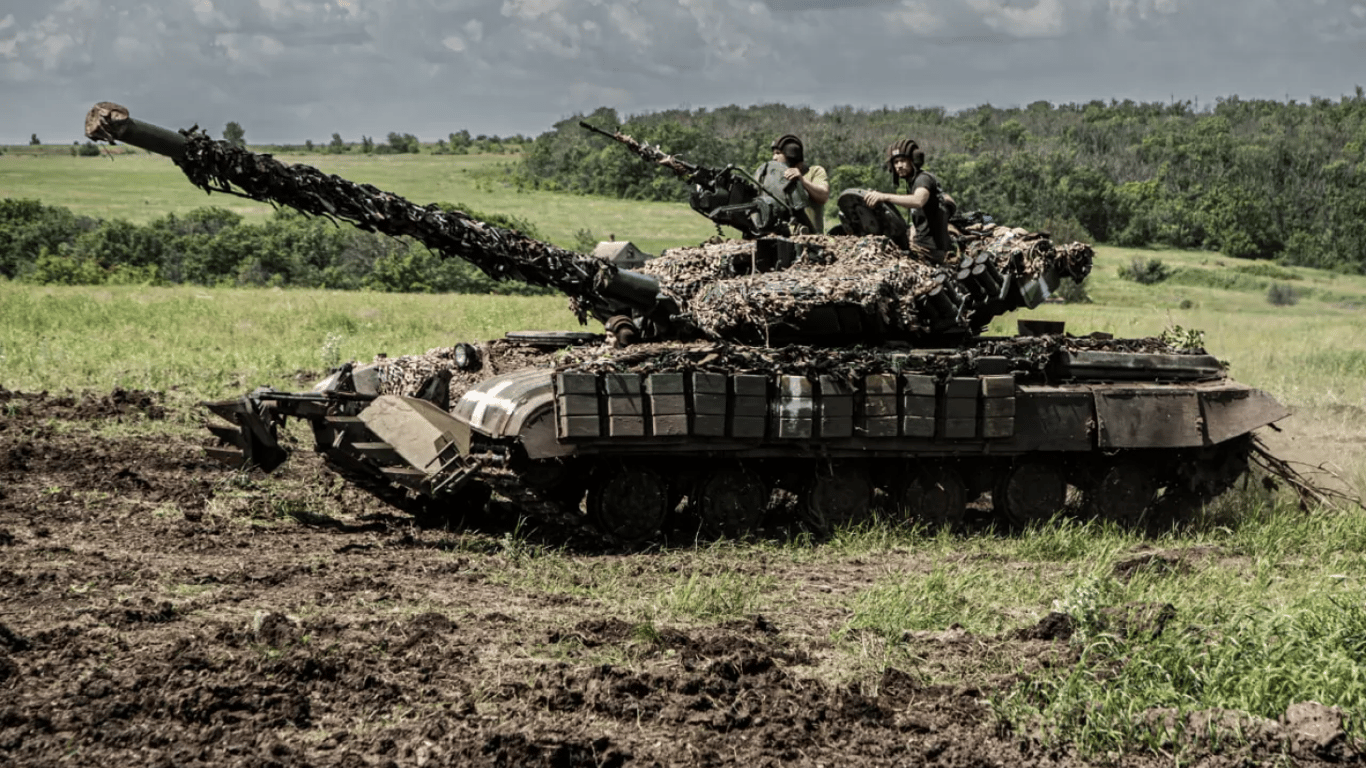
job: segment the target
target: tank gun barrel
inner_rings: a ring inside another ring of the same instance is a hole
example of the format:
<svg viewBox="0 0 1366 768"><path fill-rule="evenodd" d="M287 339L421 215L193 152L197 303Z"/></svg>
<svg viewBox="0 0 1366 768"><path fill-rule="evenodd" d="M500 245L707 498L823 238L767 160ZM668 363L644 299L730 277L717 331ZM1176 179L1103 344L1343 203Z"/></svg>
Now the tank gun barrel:
<svg viewBox="0 0 1366 768"><path fill-rule="evenodd" d="M570 297L581 324L589 313L603 322L623 314L666 326L678 307L662 293L656 277L624 271L604 260L588 256L474 219L465 213L433 205L421 206L367 184L359 184L302 164L292 165L210 138L196 127L178 132L133 119L126 107L105 101L90 108L84 131L92 141L122 142L171 158L193 184L209 192L222 192L292 207L305 213L345 220L362 229L394 236L409 236L442 255L462 258L497 280L513 280L555 289Z"/></svg>

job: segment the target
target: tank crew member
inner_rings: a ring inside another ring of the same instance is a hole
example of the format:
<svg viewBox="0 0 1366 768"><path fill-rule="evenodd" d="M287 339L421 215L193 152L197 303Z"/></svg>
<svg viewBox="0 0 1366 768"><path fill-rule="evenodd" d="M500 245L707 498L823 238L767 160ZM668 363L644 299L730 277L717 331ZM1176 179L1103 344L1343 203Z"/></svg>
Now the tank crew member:
<svg viewBox="0 0 1366 768"><path fill-rule="evenodd" d="M951 246L948 231L948 221L951 209L955 208L952 198L943 192L936 177L924 170L925 155L914 140L906 139L891 146L888 151L887 167L891 172L893 180L893 193L870 191L864 195L864 202L871 207L885 201L911 210L916 231L914 242L930 251L932 259L942 262ZM908 189L907 194L896 194L896 190L904 180ZM915 217L915 211L923 214Z"/></svg>
<svg viewBox="0 0 1366 768"><path fill-rule="evenodd" d="M823 216L825 205L829 198L829 185L827 171L821 166L810 166L805 162L803 142L796 136L788 133L776 139L771 146L773 161L781 162L789 166L782 176L786 179L799 179L810 200L810 205L805 209L806 215L813 228L812 233L824 233Z"/></svg>

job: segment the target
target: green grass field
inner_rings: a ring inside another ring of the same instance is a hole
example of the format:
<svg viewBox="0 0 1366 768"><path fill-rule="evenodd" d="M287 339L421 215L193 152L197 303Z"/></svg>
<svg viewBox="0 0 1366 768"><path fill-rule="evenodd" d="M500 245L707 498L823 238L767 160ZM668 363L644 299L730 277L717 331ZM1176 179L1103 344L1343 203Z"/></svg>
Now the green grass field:
<svg viewBox="0 0 1366 768"><path fill-rule="evenodd" d="M283 162L309 165L358 183L368 183L419 204L447 202L487 213L512 214L533 221L543 239L571 248L579 230L589 230L599 239L630 240L647 252L656 253L667 247L695 244L716 233L713 225L684 205L636 202L566 194L522 192L502 180L504 169L516 159L516 155L375 155L355 153L342 154L290 155L280 157ZM225 194L208 194L194 187L169 159L139 151L93 157L74 157L45 146L41 152L9 147L0 157L0 197L37 199L49 205L69 207L75 214L104 219L122 218L142 224L170 213L180 214L205 206L225 208L255 220L272 214L272 205Z"/></svg>
<svg viewBox="0 0 1366 768"><path fill-rule="evenodd" d="M650 555L680 564L673 582L643 585L610 569L630 567L502 542L519 555L498 578L531 589L588 597L642 621L714 621L760 613L780 616L800 598L789 584L748 574L743 565L759 557L822 569L869 572L871 583L849 593L829 596L831 621L808 630L829 636L833 666L851 679L873 679L886 664L915 665L914 633L959 627L983 635L1028 625L1059 606L1081 618L1081 661L1041 674L992 702L1010 721L1100 752L1147 739L1132 716L1153 707L1227 707L1274 718L1292 701L1314 700L1344 706L1355 738L1366 737L1366 645L1366 513L1358 507L1297 511L1287 498L1247 487L1218 502L1203 525L1153 541L1110 528L1057 521L1009 538L988 534L932 537L877 524L844 533L817 547L807 542L733 543ZM336 360L405 354L518 329L577 327L562 298L414 295L277 290L115 287L39 287L0 282L0 386L23 391L150 389L165 392L180 421L144 429L191 429L198 418L193 401L236 394L261 384L297 389ZM1352 491L1366 482L1366 278L1235 262L1210 253L1101 248L1088 286L1095 303L1054 305L1000 319L990 333L1011 333L1018 317L1066 320L1070 332L1106 331L1123 336L1151 336L1175 326L1203 331L1207 350L1230 363L1235 379L1271 391L1295 412L1269 440L1278 454L1334 471ZM712 227L685 207L513 191L495 181L501 158L452 156L318 156L318 167L419 200L448 200L525 217L561 243L581 227L634 240L650 250L698 242ZM218 196L203 200L167 161L143 155L87 158L0 155L0 195L30 197L92 215L145 219L210 203L262 216L270 206ZM1171 603L1192 631L1151 640L1115 637L1100 619L1105 610L1140 603ZM1134 257L1160 259L1177 271L1169 280L1149 287L1119 279L1117 269ZM1116 562L1154 552L1184 567L1140 569L1131 579L1116 576ZM1300 300L1276 307L1266 297L1272 283L1291 284Z"/></svg>

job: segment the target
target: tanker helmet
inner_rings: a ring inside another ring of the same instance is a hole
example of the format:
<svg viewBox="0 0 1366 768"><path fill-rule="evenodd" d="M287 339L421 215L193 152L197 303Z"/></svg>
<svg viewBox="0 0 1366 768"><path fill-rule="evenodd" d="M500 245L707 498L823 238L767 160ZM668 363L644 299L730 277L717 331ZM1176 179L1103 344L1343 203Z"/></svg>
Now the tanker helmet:
<svg viewBox="0 0 1366 768"><path fill-rule="evenodd" d="M775 140L771 146L771 150L782 152L789 166L796 166L804 163L804 147L802 142L796 135L786 134Z"/></svg>
<svg viewBox="0 0 1366 768"><path fill-rule="evenodd" d="M914 139L905 139L892 144L887 151L887 157L884 167L891 175L893 186L897 185L900 179L895 164L897 158L903 157L910 161L917 170L923 163L923 153Z"/></svg>
<svg viewBox="0 0 1366 768"><path fill-rule="evenodd" d="M898 157L906 157L914 162L915 153L919 151L918 144L912 139L906 139L893 144L888 148L886 165L890 169L894 161Z"/></svg>

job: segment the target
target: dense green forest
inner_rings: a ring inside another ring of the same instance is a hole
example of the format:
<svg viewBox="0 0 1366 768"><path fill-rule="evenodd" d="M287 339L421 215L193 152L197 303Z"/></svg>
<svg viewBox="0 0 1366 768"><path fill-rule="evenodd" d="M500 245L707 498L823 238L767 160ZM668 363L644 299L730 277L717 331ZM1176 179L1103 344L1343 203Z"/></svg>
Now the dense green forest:
<svg viewBox="0 0 1366 768"><path fill-rule="evenodd" d="M978 107L950 114L938 108L812 110L778 105L666 111L621 118L610 108L568 118L540 136L526 150L519 181L531 187L654 200L686 200L687 188L666 170L645 163L619 145L579 128L580 118L608 130L620 125L624 132L700 165L753 167L769 157L769 143L780 134L795 133L805 141L808 161L830 171L833 193L849 187L890 187L890 176L881 167L886 147L897 139L912 137L930 154L927 165L964 208L984 211L1013 225L1051 231L1056 237L1127 246L1159 245L1220 251L1229 257L1278 259L1286 263L1360 273L1366 271L1366 100L1359 86L1352 97L1303 103L1225 98L1199 108L1186 100L1169 103L1101 102L1055 105L1040 101L1021 108Z"/></svg>

